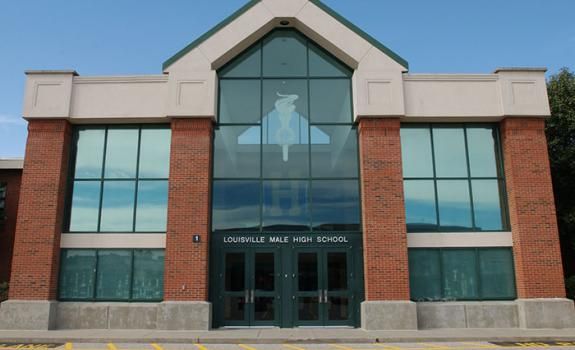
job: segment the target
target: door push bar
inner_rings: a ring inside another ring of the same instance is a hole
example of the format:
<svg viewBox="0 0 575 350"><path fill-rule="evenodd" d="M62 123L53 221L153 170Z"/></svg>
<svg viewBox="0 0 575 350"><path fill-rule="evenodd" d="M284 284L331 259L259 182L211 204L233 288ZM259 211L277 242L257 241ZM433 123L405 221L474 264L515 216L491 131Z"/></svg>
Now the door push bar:
<svg viewBox="0 0 575 350"><path fill-rule="evenodd" d="M327 289L321 290L321 289L317 292L319 292L319 303L328 303L328 294Z"/></svg>
<svg viewBox="0 0 575 350"><path fill-rule="evenodd" d="M252 290L246 289L245 292L244 303L247 304L253 304L255 299L255 291L253 288Z"/></svg>

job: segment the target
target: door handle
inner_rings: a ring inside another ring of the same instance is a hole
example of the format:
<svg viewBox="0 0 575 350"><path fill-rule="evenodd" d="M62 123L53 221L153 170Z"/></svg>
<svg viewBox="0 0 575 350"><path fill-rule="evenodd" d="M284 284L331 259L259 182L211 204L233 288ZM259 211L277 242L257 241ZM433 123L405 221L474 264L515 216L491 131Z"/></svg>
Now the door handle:
<svg viewBox="0 0 575 350"><path fill-rule="evenodd" d="M250 293L248 289L245 290L244 303L247 304L249 303L249 295Z"/></svg>
<svg viewBox="0 0 575 350"><path fill-rule="evenodd" d="M250 303L252 303L253 305L255 298L255 290L253 289L251 290L251 294Z"/></svg>
<svg viewBox="0 0 575 350"><path fill-rule="evenodd" d="M326 303L327 305L328 301L328 293L326 288L324 291L324 303Z"/></svg>
<svg viewBox="0 0 575 350"><path fill-rule="evenodd" d="M319 289L321 290L318 290L319 298L319 304L323 303L323 290Z"/></svg>

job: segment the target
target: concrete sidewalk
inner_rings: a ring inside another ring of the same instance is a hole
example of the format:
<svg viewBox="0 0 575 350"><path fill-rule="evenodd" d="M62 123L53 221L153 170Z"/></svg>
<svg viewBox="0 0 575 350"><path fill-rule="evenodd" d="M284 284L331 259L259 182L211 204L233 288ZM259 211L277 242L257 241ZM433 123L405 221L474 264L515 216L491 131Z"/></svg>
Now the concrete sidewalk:
<svg viewBox="0 0 575 350"><path fill-rule="evenodd" d="M575 341L575 329L554 330L550 329L533 330L519 329L448 329L405 331L366 331L359 329L337 328L300 328L298 329L223 329L204 332L179 331L141 330L66 330L44 331L26 331L0 330L0 342L21 343L99 343L103 342L124 343L161 343L165 344L174 343L235 344L239 343L260 344L305 343L353 343L446 341L490 341L521 342L544 341Z"/></svg>

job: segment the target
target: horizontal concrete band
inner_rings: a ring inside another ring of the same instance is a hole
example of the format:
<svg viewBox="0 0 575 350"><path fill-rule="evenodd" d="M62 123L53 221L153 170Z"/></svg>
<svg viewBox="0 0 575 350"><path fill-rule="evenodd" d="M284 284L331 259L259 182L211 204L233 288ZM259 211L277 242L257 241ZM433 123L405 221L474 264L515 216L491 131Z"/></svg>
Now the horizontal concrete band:
<svg viewBox="0 0 575 350"><path fill-rule="evenodd" d="M152 249L157 248L165 248L166 244L166 233L149 233L145 234L127 233L73 233L63 233L61 236L61 242L60 247L65 248L138 248Z"/></svg>
<svg viewBox="0 0 575 350"><path fill-rule="evenodd" d="M408 247L413 248L430 248L453 247L512 247L513 245L512 232L466 232L458 233L455 232L451 233L407 233L408 243Z"/></svg>

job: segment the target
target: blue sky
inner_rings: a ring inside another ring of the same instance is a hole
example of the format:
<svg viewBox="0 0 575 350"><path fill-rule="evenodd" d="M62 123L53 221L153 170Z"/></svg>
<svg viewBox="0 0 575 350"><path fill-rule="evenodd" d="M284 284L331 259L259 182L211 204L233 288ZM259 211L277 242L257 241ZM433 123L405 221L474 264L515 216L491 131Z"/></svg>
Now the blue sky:
<svg viewBox="0 0 575 350"><path fill-rule="evenodd" d="M103 75L160 74L162 62L243 5L248 0L49 0L7 0L0 3L0 157L23 157L26 137L26 124L21 118L22 102L25 78L24 71L30 69L76 69L82 76ZM499 66L546 66L552 75L563 66L575 71L575 0L324 0L325 3L406 59L412 73L466 73L489 73Z"/></svg>

